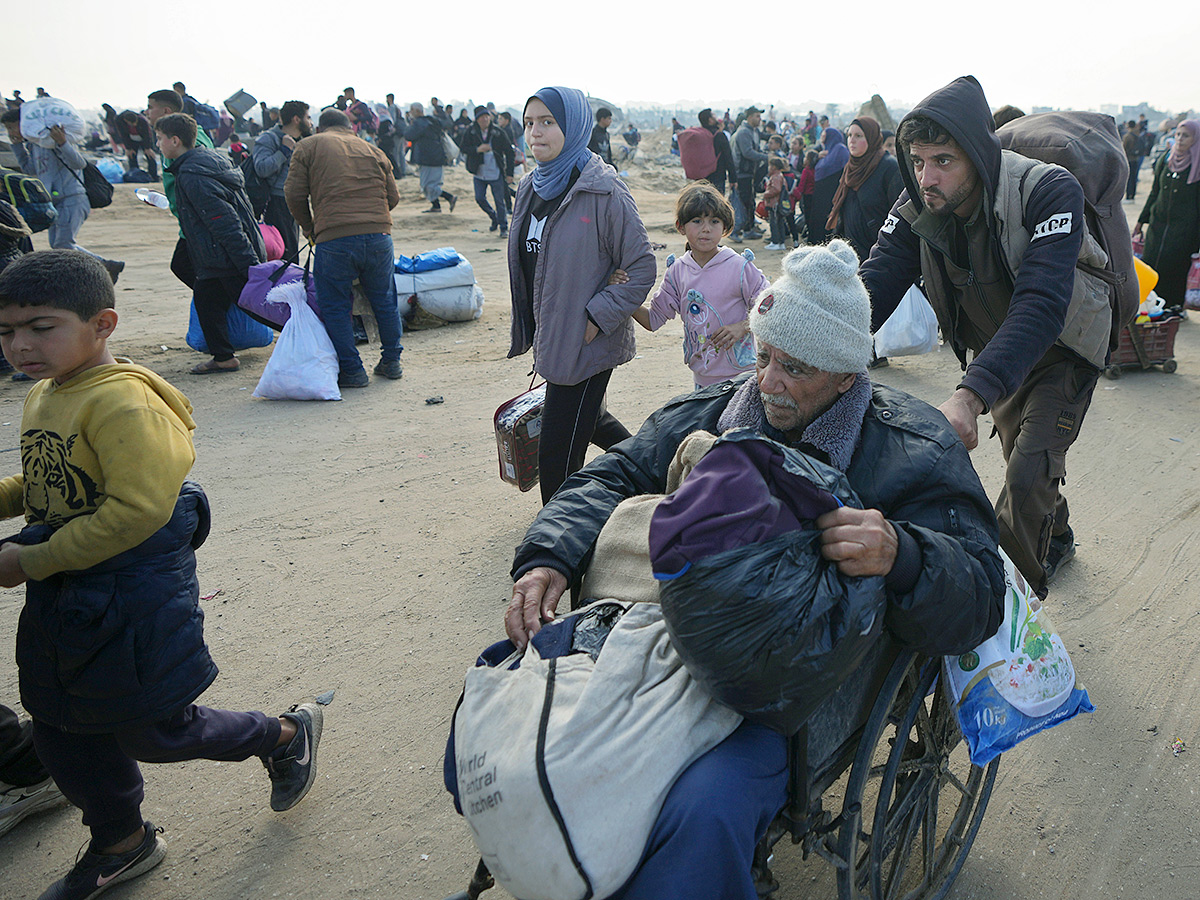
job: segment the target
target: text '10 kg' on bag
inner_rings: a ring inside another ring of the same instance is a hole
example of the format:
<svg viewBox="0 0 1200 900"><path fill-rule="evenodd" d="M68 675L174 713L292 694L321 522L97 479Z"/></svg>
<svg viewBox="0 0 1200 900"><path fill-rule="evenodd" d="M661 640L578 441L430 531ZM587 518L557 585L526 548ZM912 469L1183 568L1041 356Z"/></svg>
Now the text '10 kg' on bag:
<svg viewBox="0 0 1200 900"><path fill-rule="evenodd" d="M944 686L955 709L973 764L981 767L1026 738L1077 715L1095 711L1085 688L1079 682L1063 641L1053 627L1035 593L1002 549L1006 580L1003 621L998 632L974 650L958 656L948 656L943 658Z"/></svg>

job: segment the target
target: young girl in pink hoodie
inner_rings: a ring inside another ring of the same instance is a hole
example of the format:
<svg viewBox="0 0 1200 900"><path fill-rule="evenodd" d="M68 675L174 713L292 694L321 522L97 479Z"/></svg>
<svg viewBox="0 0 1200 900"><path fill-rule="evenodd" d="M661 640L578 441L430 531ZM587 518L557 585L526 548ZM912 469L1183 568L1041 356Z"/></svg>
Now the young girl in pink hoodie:
<svg viewBox="0 0 1200 900"><path fill-rule="evenodd" d="M687 238L687 252L669 263L663 282L651 299L650 306L635 310L632 317L647 330L655 331L678 314L684 323L684 362L691 368L696 389L727 380L754 368L755 357L753 339L748 327L748 311L755 297L769 282L752 261L753 255L748 249L742 256L719 244L731 231L735 220L729 201L705 181L690 184L681 192L676 205L676 229Z"/></svg>

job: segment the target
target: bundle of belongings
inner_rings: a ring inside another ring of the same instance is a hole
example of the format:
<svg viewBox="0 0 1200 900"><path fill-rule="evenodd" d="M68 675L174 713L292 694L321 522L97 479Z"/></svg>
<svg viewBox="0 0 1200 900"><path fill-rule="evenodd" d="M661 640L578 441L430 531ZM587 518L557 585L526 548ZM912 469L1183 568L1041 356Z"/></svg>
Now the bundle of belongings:
<svg viewBox="0 0 1200 900"><path fill-rule="evenodd" d="M505 889L524 900L604 897L615 891L634 873L664 800L675 780L691 763L730 735L745 717L792 734L857 665L881 633L885 595L882 577L848 578L822 557L814 518L842 504L858 503L841 472L747 429L721 437L697 432L682 443L668 472L667 494L632 497L617 506L598 538L581 596L596 599L542 627L522 653L507 639L485 650L467 676L447 746L444 777L490 871Z"/></svg>
<svg viewBox="0 0 1200 900"><path fill-rule="evenodd" d="M452 247L443 247L411 257L400 256L395 263L395 279L400 310L406 328L412 330L437 327L453 322L463 322L481 318L484 299L482 289L477 284L471 264Z"/></svg>

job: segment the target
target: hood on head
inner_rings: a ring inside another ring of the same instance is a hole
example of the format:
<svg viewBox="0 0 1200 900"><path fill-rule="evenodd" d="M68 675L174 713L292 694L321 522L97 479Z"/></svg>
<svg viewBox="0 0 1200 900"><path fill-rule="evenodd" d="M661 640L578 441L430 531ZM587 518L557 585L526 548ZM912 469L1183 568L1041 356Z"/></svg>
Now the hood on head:
<svg viewBox="0 0 1200 900"><path fill-rule="evenodd" d="M989 204L994 197L999 177L1001 154L1001 144L994 130L994 121L982 87L973 75L961 76L926 97L903 118L897 131L898 135L906 121L918 114L932 119L948 131L957 143L964 149L982 177ZM923 204L910 159L902 144L897 141L897 152L902 177L910 198L919 209Z"/></svg>

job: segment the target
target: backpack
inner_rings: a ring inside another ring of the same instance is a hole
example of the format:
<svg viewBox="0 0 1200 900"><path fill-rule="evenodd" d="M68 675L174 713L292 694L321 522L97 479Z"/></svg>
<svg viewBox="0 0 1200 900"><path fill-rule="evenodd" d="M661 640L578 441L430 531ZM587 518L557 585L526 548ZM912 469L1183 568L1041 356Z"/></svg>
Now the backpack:
<svg viewBox="0 0 1200 900"><path fill-rule="evenodd" d="M111 205L113 194L113 186L93 162L88 161L82 171L82 176L69 166L55 148L53 153L79 183L84 187L90 208L99 209Z"/></svg>
<svg viewBox="0 0 1200 900"><path fill-rule="evenodd" d="M246 193L250 203L251 208L256 219L261 219L264 214L270 199L271 185L258 174L255 168L252 155L248 155L237 164L243 175Z"/></svg>
<svg viewBox="0 0 1200 900"><path fill-rule="evenodd" d="M692 180L704 178L715 171L717 167L717 156L714 146L714 135L702 126L693 126L677 133L679 154L686 177Z"/></svg>
<svg viewBox="0 0 1200 900"><path fill-rule="evenodd" d="M210 105L201 103L192 98L195 105L195 118L198 125L208 131L214 131L218 129L220 125L220 115L217 109Z"/></svg>
<svg viewBox="0 0 1200 900"><path fill-rule="evenodd" d="M1136 316L1140 301L1138 281L1134 270L1131 237L1122 202L1128 181L1129 167L1121 139L1112 116L1088 112L1066 111L1031 114L1011 121L997 131L1002 147L1027 157L1067 168L1084 189L1086 229L1109 258L1103 270L1088 267L1083 270L1109 284L1112 313L1110 349L1118 347L1121 330Z"/></svg>
<svg viewBox="0 0 1200 900"><path fill-rule="evenodd" d="M17 210L33 232L37 232L47 229L56 219L58 214L48 191L38 178L20 172L3 169L3 194Z"/></svg>

